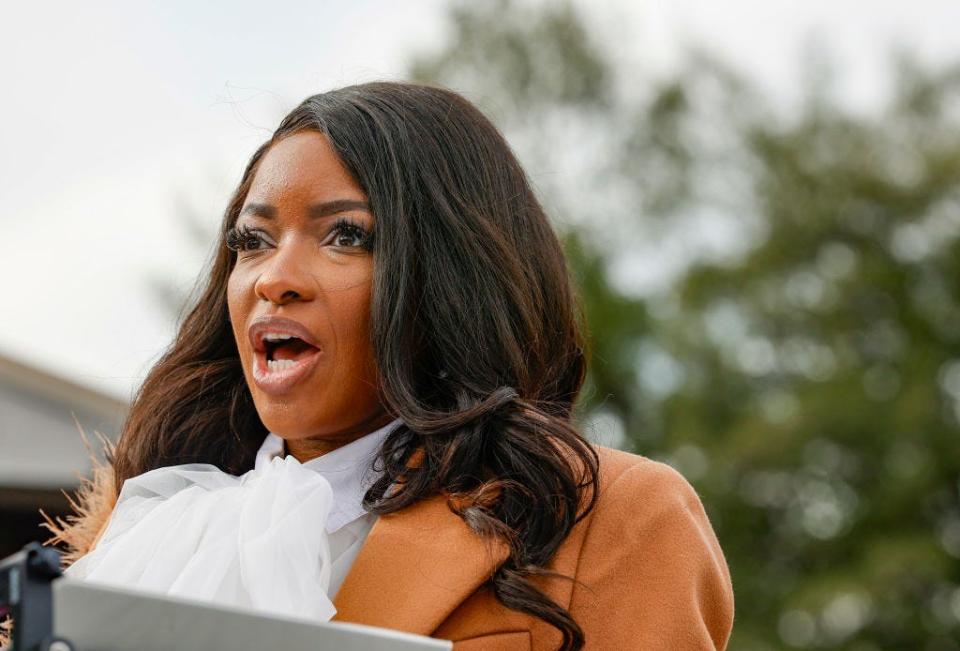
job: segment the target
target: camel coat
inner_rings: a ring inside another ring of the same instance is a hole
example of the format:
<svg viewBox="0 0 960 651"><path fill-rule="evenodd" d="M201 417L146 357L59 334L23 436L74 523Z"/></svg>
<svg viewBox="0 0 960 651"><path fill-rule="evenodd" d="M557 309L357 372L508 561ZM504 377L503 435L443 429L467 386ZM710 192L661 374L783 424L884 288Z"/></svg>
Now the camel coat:
<svg viewBox="0 0 960 651"><path fill-rule="evenodd" d="M714 531L692 486L671 466L636 455L600 447L601 489L595 509L573 529L550 564L552 570L575 578L574 582L559 579L539 580L538 585L554 600L567 608L585 632L586 649L618 650L635 649L681 651L725 648L732 628L734 603L730 574ZM507 554L506 547L484 544L439 497L379 518L335 599L337 620L388 627L455 641L454 651L544 651L558 648L561 635L543 621L501 606L485 583Z"/></svg>
<svg viewBox="0 0 960 651"><path fill-rule="evenodd" d="M573 529L549 565L551 569L576 580L537 577L536 583L545 593L568 610L585 632L586 650L668 650L673 651L726 649L733 622L734 600L730 575L723 553L700 500L691 485L673 467L647 458L600 446L600 494L594 510ZM454 641L454 651L543 651L557 649L562 639L556 630L537 618L505 608L496 600L486 582L508 553L505 546L480 539L449 509L444 498L438 495L395 513L379 517L334 600L337 620L391 628ZM103 496L113 489L105 479L83 498L80 520L73 523L71 532L55 525L50 529L71 547L68 561L86 552L78 542L86 532L91 549L106 524Z"/></svg>

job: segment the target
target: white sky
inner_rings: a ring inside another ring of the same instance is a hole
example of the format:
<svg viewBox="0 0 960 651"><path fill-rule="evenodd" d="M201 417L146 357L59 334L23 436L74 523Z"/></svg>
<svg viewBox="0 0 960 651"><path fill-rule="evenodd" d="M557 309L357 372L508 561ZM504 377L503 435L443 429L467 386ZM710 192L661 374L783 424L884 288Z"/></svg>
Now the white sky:
<svg viewBox="0 0 960 651"><path fill-rule="evenodd" d="M399 78L411 49L440 44L444 31L443 1L338 0L321 2L254 2L52 3L10 3L0 11L0 64L4 80L0 98L0 222L6 246L0 260L4 291L0 327L0 352L127 400L173 335L173 320L145 288L145 277L161 273L184 289L190 288L208 252L196 250L174 216L184 203L215 226L248 157L286 111L304 96L340 85L377 78ZM645 70L669 69L684 43L707 44L761 80L785 103L793 99L798 48L813 31L844 65L843 94L852 104L868 108L882 94L884 54L892 43L907 45L931 61L960 60L960 2L950 1L808 0L804 1L580 0L620 56L638 60Z"/></svg>

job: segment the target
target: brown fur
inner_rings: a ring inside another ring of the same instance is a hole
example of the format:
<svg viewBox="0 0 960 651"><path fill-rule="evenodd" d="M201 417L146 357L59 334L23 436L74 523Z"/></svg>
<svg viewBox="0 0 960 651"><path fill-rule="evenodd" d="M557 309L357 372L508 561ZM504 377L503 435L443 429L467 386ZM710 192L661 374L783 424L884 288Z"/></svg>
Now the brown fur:
<svg viewBox="0 0 960 651"><path fill-rule="evenodd" d="M117 499L113 468L109 462L100 462L85 439L93 468L90 477L81 478L81 483L73 496L65 493L73 513L67 515L65 519L60 517L52 518L40 509L40 512L46 521L41 525L54 534L43 544L60 546L64 568L70 565L93 548L103 531ZM98 435L109 459L115 447L105 436Z"/></svg>

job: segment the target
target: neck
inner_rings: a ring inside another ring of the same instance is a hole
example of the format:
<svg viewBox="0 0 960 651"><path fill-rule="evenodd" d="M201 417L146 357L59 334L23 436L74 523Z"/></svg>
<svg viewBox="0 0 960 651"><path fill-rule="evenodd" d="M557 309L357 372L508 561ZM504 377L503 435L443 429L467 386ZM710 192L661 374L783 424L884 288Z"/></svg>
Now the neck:
<svg viewBox="0 0 960 651"><path fill-rule="evenodd" d="M386 412L378 412L378 414L346 430L342 430L331 434L326 434L294 439L285 439L285 454L291 455L301 463L305 463L310 460L324 455L361 438L377 430L393 421L395 417Z"/></svg>

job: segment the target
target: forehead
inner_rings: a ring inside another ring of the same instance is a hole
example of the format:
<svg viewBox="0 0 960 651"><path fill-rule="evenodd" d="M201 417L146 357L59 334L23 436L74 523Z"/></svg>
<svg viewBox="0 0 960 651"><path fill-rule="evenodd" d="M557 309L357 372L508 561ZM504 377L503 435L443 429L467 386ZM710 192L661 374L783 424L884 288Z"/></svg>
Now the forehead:
<svg viewBox="0 0 960 651"><path fill-rule="evenodd" d="M314 131L305 131L286 136L271 146L259 163L246 198L248 203L254 201L274 203L328 201L338 199L366 199L365 194L336 154L325 135Z"/></svg>

